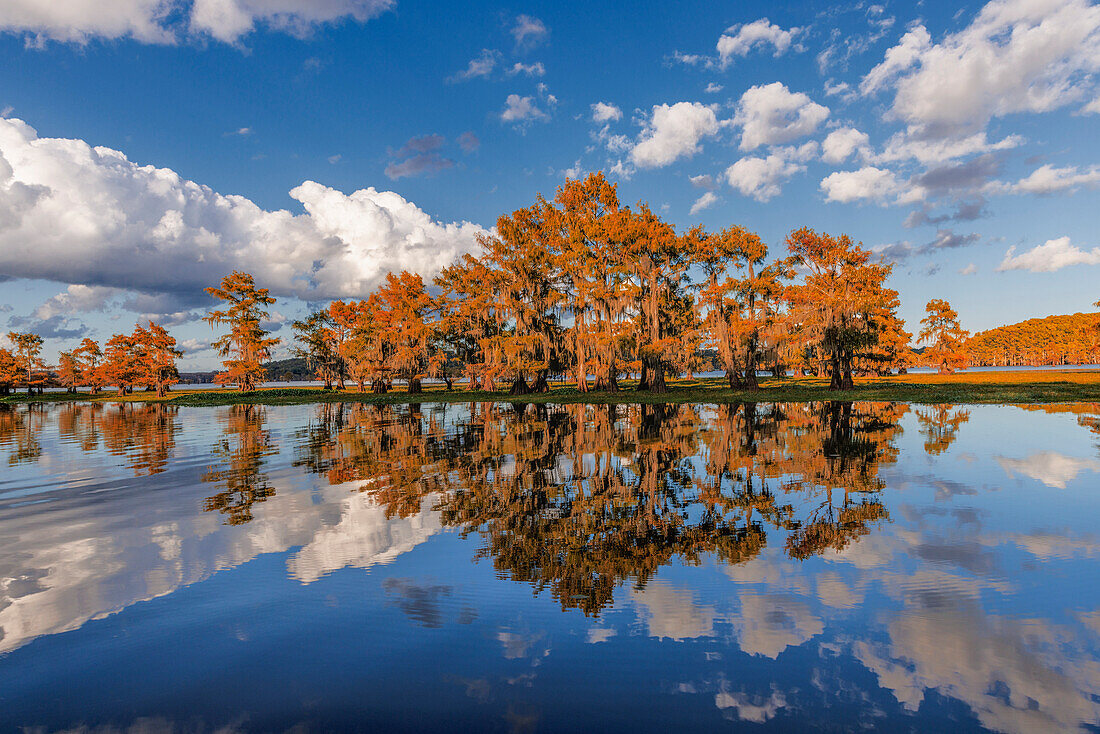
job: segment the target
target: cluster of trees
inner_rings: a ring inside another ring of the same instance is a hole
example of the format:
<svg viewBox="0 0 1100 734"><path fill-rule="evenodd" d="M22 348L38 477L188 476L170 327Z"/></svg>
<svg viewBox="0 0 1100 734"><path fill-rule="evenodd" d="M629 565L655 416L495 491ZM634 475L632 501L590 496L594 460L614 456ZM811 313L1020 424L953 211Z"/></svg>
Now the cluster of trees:
<svg viewBox="0 0 1100 734"><path fill-rule="evenodd" d="M86 337L76 349L60 352L56 367L49 367L41 356L43 341L37 334L9 332L7 336L14 349L0 348L0 396L18 388L41 392L47 384L56 384L74 393L81 386L96 394L105 386L114 386L120 395L131 392L136 387L153 390L162 397L171 385L179 381L176 360L183 355L176 345L176 340L161 326L152 322L145 326L137 323L132 334L115 334L102 346Z"/></svg>
<svg viewBox="0 0 1100 734"><path fill-rule="evenodd" d="M327 388L355 385L384 393L401 381L415 394L425 377L467 381L470 390L508 389L513 394L548 391L551 377L564 377L581 390L617 391L622 375L638 375L637 390L665 392L667 375L689 375L715 361L734 389L757 390L757 371L829 376L832 389L852 388L854 374L884 374L925 363L949 373L974 359L985 364L998 349L1004 360L1020 359L1018 349L1010 358L999 332L1017 334L1012 326L970 338L947 301L930 300L918 339L931 345L919 356L910 349L911 335L897 314L898 293L884 285L892 269L846 236L836 237L801 227L787 235L787 257L771 258L759 236L738 226L711 233L698 226L680 234L642 203L634 208L620 204L615 187L599 173L563 184L551 201L539 196L534 204L498 219L495 233L481 236L482 251L449 266L429 285L412 272L390 273L379 288L362 301L339 300L293 324L297 351ZM203 318L213 327L228 327L214 345L225 361L213 380L250 392L266 379L265 365L279 341L263 328L275 299L247 273L234 272L206 291L224 304ZM65 387L114 385L122 392L142 384L162 394L177 374L175 341L158 325L111 338L101 355L93 343L61 355L56 380ZM40 389L51 374L39 357L42 340L33 334L12 334L13 350L0 349L0 393L17 386ZM1098 319L1079 315L1074 351L1062 348L1058 355L1095 355Z"/></svg>
<svg viewBox="0 0 1100 734"><path fill-rule="evenodd" d="M599 173L567 182L550 201L539 196L535 204L498 219L495 234L483 236L481 255L469 255L444 270L434 281L434 296L418 274L390 274L380 288L363 301L338 301L294 324L300 350L327 385L344 386L347 380L383 393L398 379L417 392L422 378L466 379L472 389L494 390L505 386L514 394L547 391L551 376L564 376L580 390L618 390L621 375L639 374L638 389L663 393L667 375L690 374L702 366L702 350L714 352L732 387L755 389L758 369L828 375L833 388L851 388L854 374L882 373L910 364L909 336L897 314L898 294L884 285L892 269L845 236L835 237L803 228L787 236L788 257L769 259L767 246L755 234L736 226L714 233L697 226L681 235L644 205L621 206L615 188Z"/></svg>
<svg viewBox="0 0 1100 734"><path fill-rule="evenodd" d="M1034 319L977 333L966 344L974 364L1002 366L1035 365L1100 364L1100 313L1077 313L1070 315L1057 315L1039 319Z"/></svg>

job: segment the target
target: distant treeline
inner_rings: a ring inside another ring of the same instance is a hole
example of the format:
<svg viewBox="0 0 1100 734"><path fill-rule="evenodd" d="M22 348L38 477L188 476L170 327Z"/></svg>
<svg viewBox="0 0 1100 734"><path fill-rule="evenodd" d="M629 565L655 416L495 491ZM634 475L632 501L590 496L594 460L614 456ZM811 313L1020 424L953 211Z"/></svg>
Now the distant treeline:
<svg viewBox="0 0 1100 734"><path fill-rule="evenodd" d="M1027 366L1093 364L1100 362L1100 344L1097 339L1097 331L1100 326L1100 313L1076 313L1071 315L1056 315L1033 319L976 333L967 344L972 364L984 366Z"/></svg>

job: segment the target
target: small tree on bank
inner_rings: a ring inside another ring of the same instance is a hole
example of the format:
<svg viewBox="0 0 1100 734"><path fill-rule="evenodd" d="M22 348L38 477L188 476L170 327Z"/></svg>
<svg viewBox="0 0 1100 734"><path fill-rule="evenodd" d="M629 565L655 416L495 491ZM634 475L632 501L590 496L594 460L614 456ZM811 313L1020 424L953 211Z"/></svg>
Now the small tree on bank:
<svg viewBox="0 0 1100 734"><path fill-rule="evenodd" d="M235 384L241 392L252 392L266 378L261 362L270 359L271 351L279 342L279 338L271 338L261 325L262 320L269 318L267 307L276 302L266 288L256 288L252 274L236 271L222 279L221 286L204 289L213 297L227 303L228 308L211 311L202 319L213 326L228 326L230 332L213 343L221 356L229 358L222 361L226 371L215 376L216 381Z"/></svg>
<svg viewBox="0 0 1100 734"><path fill-rule="evenodd" d="M931 346L925 351L925 357L938 368L939 374L948 374L967 366L968 359L964 344L971 334L960 326L957 314L946 300L932 299L926 306L927 315L921 322L923 327L919 335L919 342L931 342Z"/></svg>

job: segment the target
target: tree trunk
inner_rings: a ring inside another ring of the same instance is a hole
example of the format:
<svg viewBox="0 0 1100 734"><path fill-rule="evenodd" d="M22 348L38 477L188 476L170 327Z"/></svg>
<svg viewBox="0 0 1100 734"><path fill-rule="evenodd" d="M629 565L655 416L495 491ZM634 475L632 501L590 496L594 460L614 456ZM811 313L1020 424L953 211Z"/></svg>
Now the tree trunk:
<svg viewBox="0 0 1100 734"><path fill-rule="evenodd" d="M526 381L524 375L520 374L515 378L509 391L509 394L514 395L523 395L530 394L532 390Z"/></svg>
<svg viewBox="0 0 1100 734"><path fill-rule="evenodd" d="M647 370L642 373L649 377L644 388L639 384L638 390L656 393L664 393L668 390L666 385L663 365L655 359L653 365L647 365Z"/></svg>
<svg viewBox="0 0 1100 734"><path fill-rule="evenodd" d="M843 389L841 379L841 369L838 356L834 355L830 358L829 366L830 380L829 390L839 390Z"/></svg>
<svg viewBox="0 0 1100 734"><path fill-rule="evenodd" d="M408 382L408 394L419 394L423 392L420 378L411 378Z"/></svg>
<svg viewBox="0 0 1100 734"><path fill-rule="evenodd" d="M743 382L739 373L736 369L727 370L727 378L730 390L743 390Z"/></svg>
<svg viewBox="0 0 1100 734"><path fill-rule="evenodd" d="M384 379L372 379L372 385L371 392L375 394L383 394L388 392L388 386Z"/></svg>
<svg viewBox="0 0 1100 734"><path fill-rule="evenodd" d="M745 368L745 378L746 388L751 391L759 391L759 386L755 368L751 366Z"/></svg>
<svg viewBox="0 0 1100 734"><path fill-rule="evenodd" d="M544 393L549 392L550 388L548 382L548 370L540 370L537 375L535 384L532 388L533 392L538 393Z"/></svg>

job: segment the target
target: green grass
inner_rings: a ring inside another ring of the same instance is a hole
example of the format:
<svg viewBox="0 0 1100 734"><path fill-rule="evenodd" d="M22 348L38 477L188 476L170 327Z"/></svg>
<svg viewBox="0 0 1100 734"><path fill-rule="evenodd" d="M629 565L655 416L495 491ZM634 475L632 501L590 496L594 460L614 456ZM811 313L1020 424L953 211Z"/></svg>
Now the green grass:
<svg viewBox="0 0 1100 734"><path fill-rule="evenodd" d="M574 403L720 403L743 402L799 402L833 400L909 402L927 404L1030 404L1072 402L1100 402L1100 371L1048 370L1039 371L974 373L953 375L906 375L881 378L859 378L853 391L829 391L827 380L819 378L762 379L759 392L730 390L721 378L669 380L669 392L658 394L633 391L633 383L627 381L620 392L581 392L571 385L555 384L549 393L514 397L502 391L494 392L460 390L446 391L439 386L427 386L425 392L411 396L401 390L379 395L352 390L323 392L320 388L266 388L248 394L226 389L196 390L179 389L160 399L153 393L138 392L125 396L103 393L96 397L58 393L35 396L20 394L0 398L0 403L16 404L84 400L107 402L159 402L187 406L220 406L238 404L286 405L328 402L357 402L375 404L396 404L450 402Z"/></svg>

